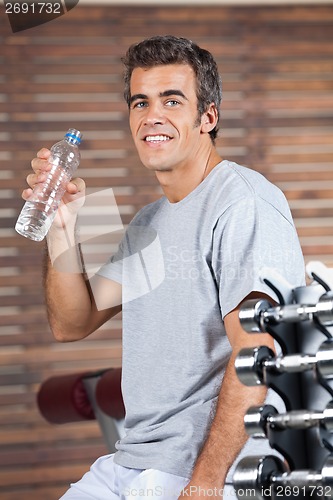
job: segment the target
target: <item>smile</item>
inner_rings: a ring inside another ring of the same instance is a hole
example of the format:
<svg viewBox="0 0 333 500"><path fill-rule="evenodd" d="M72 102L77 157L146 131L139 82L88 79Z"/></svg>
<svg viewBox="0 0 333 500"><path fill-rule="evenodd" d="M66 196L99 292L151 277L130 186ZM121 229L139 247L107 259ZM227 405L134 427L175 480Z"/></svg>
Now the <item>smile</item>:
<svg viewBox="0 0 333 500"><path fill-rule="evenodd" d="M152 135L150 136L146 136L144 140L145 140L146 142L155 143L163 142L168 141L172 139L168 136L164 135L158 135L152 136Z"/></svg>

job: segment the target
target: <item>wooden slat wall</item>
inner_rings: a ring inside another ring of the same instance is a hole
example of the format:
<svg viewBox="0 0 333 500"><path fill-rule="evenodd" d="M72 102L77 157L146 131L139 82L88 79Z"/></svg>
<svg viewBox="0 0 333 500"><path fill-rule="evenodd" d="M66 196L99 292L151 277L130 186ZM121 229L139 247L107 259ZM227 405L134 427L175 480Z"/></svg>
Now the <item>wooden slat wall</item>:
<svg viewBox="0 0 333 500"><path fill-rule="evenodd" d="M233 8L137 7L78 6L62 18L34 29L12 35L5 15L0 16L0 213L1 219L0 280L0 497L5 500L41 500L58 498L71 480L79 478L96 456L106 452L96 422L52 426L43 421L36 408L35 397L41 382L52 375L121 365L120 318L115 319L85 341L70 345L58 345L53 340L46 320L41 282L43 244L33 243L17 235L13 228L22 203L20 196L31 159L41 146L49 146L59 139L70 125L84 131L81 175L86 178L90 192L112 186L125 226L137 209L161 195L155 180L140 164L128 136L127 111L122 99L121 57L130 43L151 35L168 33L190 37L213 52L217 58L223 78L224 98L222 109L221 136L218 143L222 156L257 169L282 188L290 201L306 259L320 259L332 266L333 220L333 6L314 6ZM90 225L99 221L92 211ZM98 257L108 254L103 244Z"/></svg>

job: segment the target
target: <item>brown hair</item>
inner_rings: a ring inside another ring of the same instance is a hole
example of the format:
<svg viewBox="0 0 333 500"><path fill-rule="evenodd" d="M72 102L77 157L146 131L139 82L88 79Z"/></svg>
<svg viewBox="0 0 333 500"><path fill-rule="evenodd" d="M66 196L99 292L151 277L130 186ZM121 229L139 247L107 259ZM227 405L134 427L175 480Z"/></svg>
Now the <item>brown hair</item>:
<svg viewBox="0 0 333 500"><path fill-rule="evenodd" d="M190 40L185 38L168 35L169 36L158 36L152 37L130 46L123 60L125 66L124 79L125 84L124 97L129 107L130 103L130 81L132 73L135 68L149 68L160 65L177 64L186 64L191 66L196 76L197 84L198 114L200 119L203 113L206 112L211 103L215 104L218 114L218 119L220 116L220 106L222 98L222 90L221 79L218 70L217 64L211 53L206 50L201 48ZM217 135L218 128L214 127L209 133L213 143Z"/></svg>

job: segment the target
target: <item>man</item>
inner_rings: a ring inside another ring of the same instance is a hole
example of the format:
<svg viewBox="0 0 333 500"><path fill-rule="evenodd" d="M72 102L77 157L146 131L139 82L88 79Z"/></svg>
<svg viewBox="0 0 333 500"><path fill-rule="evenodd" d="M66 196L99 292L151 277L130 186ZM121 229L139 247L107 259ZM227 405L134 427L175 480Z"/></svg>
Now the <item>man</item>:
<svg viewBox="0 0 333 500"><path fill-rule="evenodd" d="M48 235L49 262L45 282L48 312L51 328L58 341L72 341L84 338L121 310L123 314L123 374L122 387L126 410L126 436L118 442L116 455L99 458L82 480L72 486L62 499L186 498L221 497L223 486L231 483L233 467L239 453L258 454L269 452L266 442L254 446L243 431L243 417L249 406L261 404L267 395L264 387L250 388L239 383L234 367L234 358L242 347L264 344L274 348L270 335L248 335L241 329L238 318L239 307L245 299L264 296L276 301L276 296L259 278L259 270L264 266L274 268L295 286L302 285L304 278L303 259L288 205L282 193L259 174L220 157L215 146L221 96L221 86L216 63L210 53L186 39L167 36L152 38L130 47L125 59L125 95L129 108L130 129L143 166L155 173L165 195L160 200L143 208L131 222L117 253L88 283L81 272L77 252L70 255L72 274L61 273L51 264L53 257L68 248L68 236L75 248L74 230L77 210L70 201L83 199L84 187L83 179L74 179L68 184L61 210ZM32 163L34 171L27 179L31 188L47 176L49 151L42 149ZM154 252L146 258L143 250L152 240L156 243ZM162 274L164 278L154 285L154 274ZM22 197L27 198L32 190L26 190Z"/></svg>

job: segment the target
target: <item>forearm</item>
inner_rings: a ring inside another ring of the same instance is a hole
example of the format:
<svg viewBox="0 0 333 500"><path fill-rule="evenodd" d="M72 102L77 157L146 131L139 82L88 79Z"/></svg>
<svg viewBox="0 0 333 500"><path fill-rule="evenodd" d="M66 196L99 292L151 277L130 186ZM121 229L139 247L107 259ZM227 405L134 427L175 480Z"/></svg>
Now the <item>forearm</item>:
<svg viewBox="0 0 333 500"><path fill-rule="evenodd" d="M228 472L230 468L247 439L244 427L243 418L248 408L252 405L259 405L264 401L266 394L266 387L262 386L253 388L246 387L238 380L234 366L234 360L237 353L232 355L227 366L222 385L217 405L215 416L203 448L198 458L193 472L192 479L194 483L212 485L219 488L223 486Z"/></svg>
<svg viewBox="0 0 333 500"><path fill-rule="evenodd" d="M62 228L51 228L47 238L47 249L45 259L45 268L44 281L46 302L49 321L52 331L56 339L60 341L69 341L81 339L88 334L87 327L92 305L91 298L83 270L79 248L75 241L75 232L74 223L67 225L66 233Z"/></svg>

